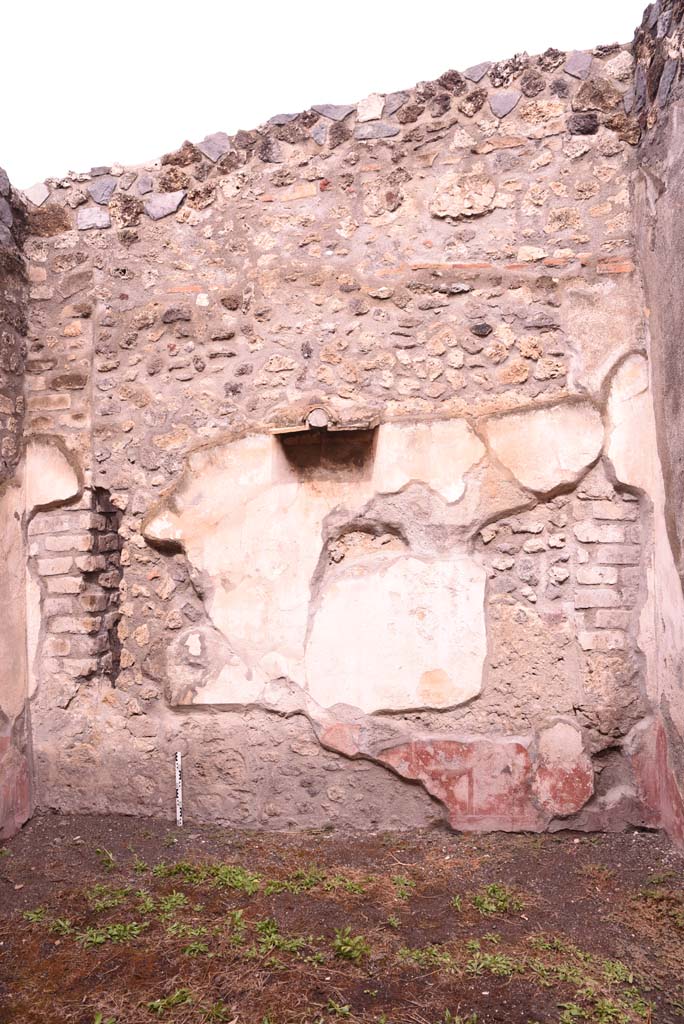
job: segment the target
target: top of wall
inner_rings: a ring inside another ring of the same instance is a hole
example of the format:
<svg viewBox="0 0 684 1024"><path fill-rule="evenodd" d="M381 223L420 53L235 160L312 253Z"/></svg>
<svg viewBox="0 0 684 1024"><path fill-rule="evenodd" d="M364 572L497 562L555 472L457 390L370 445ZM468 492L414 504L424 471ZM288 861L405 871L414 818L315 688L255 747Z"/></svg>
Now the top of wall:
<svg viewBox="0 0 684 1024"><path fill-rule="evenodd" d="M71 229L102 231L113 227L120 230L136 226L141 216L155 222L185 210L201 211L213 202L217 184L228 175L252 169L270 170L269 188L280 189L293 183L293 167L301 168L313 158L325 162L338 150L343 154L385 148L397 165L407 156L419 163L422 154L459 124L467 134L476 125L478 138L463 136L461 146L475 153L491 152L484 140L492 136L507 138L490 144L497 149L514 148L515 137L538 139L565 132L577 137L597 135L604 127L618 139L635 146L641 131L634 113L633 60L629 48L613 45L566 53L551 48L535 58L521 53L505 61L481 63L461 73L450 69L434 81L420 82L413 89L387 94L374 93L353 105L321 104L302 112L277 114L261 127L230 136L219 131L196 143L186 141L179 149L145 165L101 167L40 183L25 191L33 234L52 235ZM235 187L234 194L243 196L248 187L244 180ZM396 200L389 191L383 201L389 210ZM321 192L327 187L324 175L317 176ZM264 187L259 198L268 202Z"/></svg>

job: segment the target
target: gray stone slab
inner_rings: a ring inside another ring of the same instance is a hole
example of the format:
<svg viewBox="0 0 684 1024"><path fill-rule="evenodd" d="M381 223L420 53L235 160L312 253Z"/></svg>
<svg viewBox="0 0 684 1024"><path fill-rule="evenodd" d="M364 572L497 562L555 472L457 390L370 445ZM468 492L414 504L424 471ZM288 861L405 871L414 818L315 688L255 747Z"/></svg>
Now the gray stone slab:
<svg viewBox="0 0 684 1024"><path fill-rule="evenodd" d="M39 207L46 201L50 194L48 187L43 183L38 183L23 192L25 198L35 206Z"/></svg>
<svg viewBox="0 0 684 1024"><path fill-rule="evenodd" d="M400 130L398 126L389 124L382 122L373 122L367 123L357 124L354 130L354 137L358 140L370 140L386 138L398 135Z"/></svg>
<svg viewBox="0 0 684 1024"><path fill-rule="evenodd" d="M282 114L277 114L269 119L268 123L273 125L280 126L288 124L292 121L297 118L298 114L296 113L284 113Z"/></svg>
<svg viewBox="0 0 684 1024"><path fill-rule="evenodd" d="M96 207L81 207L77 213L77 228L80 230L103 229L111 227L111 220L107 210Z"/></svg>
<svg viewBox="0 0 684 1024"><path fill-rule="evenodd" d="M475 83L479 83L488 72L492 65L492 61L485 61L469 68L464 71L464 77L469 80Z"/></svg>
<svg viewBox="0 0 684 1024"><path fill-rule="evenodd" d="M328 131L328 126L324 123L318 123L312 128L311 135L314 141L320 146L326 145Z"/></svg>
<svg viewBox="0 0 684 1024"><path fill-rule="evenodd" d="M137 190L140 195L144 195L152 192L154 183L153 179L148 173L140 176L137 183Z"/></svg>
<svg viewBox="0 0 684 1024"><path fill-rule="evenodd" d="M399 91L386 95L383 111L383 116L386 117L390 116L398 111L409 99L409 94L403 91Z"/></svg>
<svg viewBox="0 0 684 1024"><path fill-rule="evenodd" d="M351 105L339 105L324 104L311 107L314 111L329 119L336 121L342 121L347 117L355 110L355 106Z"/></svg>
<svg viewBox="0 0 684 1024"><path fill-rule="evenodd" d="M659 39L663 38L669 33L672 17L672 11L666 11L658 19L657 28L657 32L656 34Z"/></svg>
<svg viewBox="0 0 684 1024"><path fill-rule="evenodd" d="M0 196L8 197L10 193L10 188L11 188L8 176L3 168L0 168Z"/></svg>
<svg viewBox="0 0 684 1024"><path fill-rule="evenodd" d="M522 94L519 90L502 90L494 92L489 96L489 104L493 114L500 119L505 118L517 105L521 98Z"/></svg>
<svg viewBox="0 0 684 1024"><path fill-rule="evenodd" d="M224 132L217 132L207 136L197 144L197 149L205 156L213 162L215 162L222 156L229 152L232 148L229 136Z"/></svg>
<svg viewBox="0 0 684 1024"><path fill-rule="evenodd" d="M170 215L177 211L186 196L186 190L178 190L178 191L167 193L154 193L144 202L144 209L147 216L154 220L158 220Z"/></svg>
<svg viewBox="0 0 684 1024"><path fill-rule="evenodd" d="M133 171L126 171L121 176L119 180L119 188L125 191L128 191L135 181L137 177L137 173Z"/></svg>
<svg viewBox="0 0 684 1024"><path fill-rule="evenodd" d="M0 196L0 223L4 225L8 228L11 228L13 221L13 214L10 205L4 197Z"/></svg>
<svg viewBox="0 0 684 1024"><path fill-rule="evenodd" d="M676 58L671 58L666 61L660 80L657 95L657 103L661 108L665 106L678 71L679 63Z"/></svg>
<svg viewBox="0 0 684 1024"><path fill-rule="evenodd" d="M90 173L90 177L97 177L109 174L111 169L109 166L99 166L91 168Z"/></svg>
<svg viewBox="0 0 684 1024"><path fill-rule="evenodd" d="M92 199L99 205L107 205L115 191L118 183L116 178L106 175L98 178L87 186L87 190Z"/></svg>
<svg viewBox="0 0 684 1024"><path fill-rule="evenodd" d="M588 77L593 58L591 53L580 51L574 51L568 57L563 68L564 72L573 77L583 80Z"/></svg>
<svg viewBox="0 0 684 1024"><path fill-rule="evenodd" d="M637 64L635 76L634 93L634 112L638 114L645 108L647 96L647 72L645 68L642 64Z"/></svg>

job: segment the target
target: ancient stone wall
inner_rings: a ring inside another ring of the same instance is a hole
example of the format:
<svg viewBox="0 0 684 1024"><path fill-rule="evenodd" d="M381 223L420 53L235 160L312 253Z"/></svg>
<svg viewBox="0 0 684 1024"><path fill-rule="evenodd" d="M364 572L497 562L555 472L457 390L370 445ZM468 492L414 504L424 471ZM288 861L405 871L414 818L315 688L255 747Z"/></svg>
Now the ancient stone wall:
<svg viewBox="0 0 684 1024"><path fill-rule="evenodd" d="M17 471L21 451L24 408L23 381L26 323L25 271L20 249L24 226L23 209L4 172L0 168L0 566L0 605L4 620L0 635L0 838L10 833L26 820L30 812L30 747L27 696L25 600L25 550L22 533L22 484Z"/></svg>
<svg viewBox="0 0 684 1024"><path fill-rule="evenodd" d="M647 767L662 723L656 585L659 468L653 438L640 461L634 433L653 420L644 307L630 203L641 130L633 100L633 59L629 49L610 45L588 53L521 55L348 106L321 105L230 137L220 132L141 168L99 168L28 190L27 480L43 480L43 490L26 496L28 657L37 804L42 807L171 815L174 751L185 754L187 818L262 827L340 825L386 828L445 822L462 829L618 828L669 821Z"/></svg>
<svg viewBox="0 0 684 1024"><path fill-rule="evenodd" d="M644 131L638 153L638 171L633 184L637 245L647 304L657 445L662 472L657 508L659 541L654 574L657 597L657 692L658 724L650 760L654 798L660 800L669 830L684 839L684 636L682 630L684 607L680 582L684 580L682 505L684 498L684 407L682 403L684 372L681 343L681 326L684 319L684 296L682 291L684 167L682 63L684 28L684 4L679 0L669 0L649 6L633 43L637 61L634 92L634 110ZM642 434L634 442L644 446L652 442Z"/></svg>

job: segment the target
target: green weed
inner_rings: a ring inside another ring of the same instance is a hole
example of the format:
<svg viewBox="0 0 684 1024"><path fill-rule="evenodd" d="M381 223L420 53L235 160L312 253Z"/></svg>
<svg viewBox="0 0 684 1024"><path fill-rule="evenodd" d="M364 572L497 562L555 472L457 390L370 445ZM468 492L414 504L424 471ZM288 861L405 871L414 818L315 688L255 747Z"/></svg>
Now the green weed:
<svg viewBox="0 0 684 1024"><path fill-rule="evenodd" d="M130 890L128 887L118 888L100 884L96 884L86 894L90 906L93 911L100 912L115 908L123 904Z"/></svg>
<svg viewBox="0 0 684 1024"><path fill-rule="evenodd" d="M486 887L483 892L476 894L473 898L473 904L480 913L485 916L521 911L524 907L523 902L508 888L495 883Z"/></svg>
<svg viewBox="0 0 684 1024"><path fill-rule="evenodd" d="M413 880L401 875L394 875L391 880L395 890L395 894L397 899L404 901L408 900L413 894L415 890L416 884Z"/></svg>
<svg viewBox="0 0 684 1024"><path fill-rule="evenodd" d="M458 967L452 955L444 948L434 945L415 948L403 947L399 950L397 956L400 962L413 964L424 969L437 968L452 973L458 972Z"/></svg>
<svg viewBox="0 0 684 1024"><path fill-rule="evenodd" d="M167 1010L192 1001L192 996L190 990L186 988L182 988L177 990L171 995L147 1003L147 1008L152 1012L160 1016Z"/></svg>
<svg viewBox="0 0 684 1024"><path fill-rule="evenodd" d="M357 961L370 952L370 947L362 935L352 936L350 926L345 928L336 930L333 942L333 946L336 956L351 961Z"/></svg>
<svg viewBox="0 0 684 1024"><path fill-rule="evenodd" d="M116 861L112 853L105 848L96 848L96 853L104 869L109 872L113 871L116 867Z"/></svg>
<svg viewBox="0 0 684 1024"><path fill-rule="evenodd" d="M39 923L43 921L45 917L46 911L46 907L41 907L31 910L24 911L22 916L27 921L31 923Z"/></svg>

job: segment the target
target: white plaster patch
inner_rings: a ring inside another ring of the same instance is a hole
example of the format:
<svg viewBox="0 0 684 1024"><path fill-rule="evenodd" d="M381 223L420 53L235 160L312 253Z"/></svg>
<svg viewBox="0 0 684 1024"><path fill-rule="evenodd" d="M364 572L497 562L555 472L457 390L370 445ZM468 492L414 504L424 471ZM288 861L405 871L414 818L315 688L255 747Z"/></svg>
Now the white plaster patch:
<svg viewBox="0 0 684 1024"><path fill-rule="evenodd" d="M464 493L466 473L485 455L485 447L463 419L417 424L382 424L366 461L325 458L313 466L292 462L286 445L269 435L252 435L221 447L199 450L190 457L184 481L174 496L175 513L163 508L144 528L147 541L182 543L191 564L208 578L205 603L210 619L226 643L220 648L215 640L201 681L195 664L171 668L173 697L181 703L241 704L255 701L269 679L286 679L299 686L304 700L307 683L306 647L308 630L315 629L317 639L327 627L318 624L319 608L311 626L312 583L322 553L325 519L334 511L352 520L375 495L396 492L413 480L427 485L451 503ZM393 552L374 553L372 567L362 559L353 562L364 574L359 590L369 595L358 603L371 629L386 637L385 652L395 643L398 652L392 678L383 679L379 663L373 663L379 677L366 680L366 696L354 693L364 706L448 706L468 698L479 689L484 645L483 570L464 553L453 560L430 563L408 561L406 571L426 610L414 662L405 664L413 620L404 622L401 601L384 590L394 578L379 571ZM313 688L323 701L346 702L344 681L338 673L326 689L317 681ZM365 640L337 626L332 632L331 651L344 635L345 645L360 652ZM200 656L191 634L181 654L182 659ZM454 624L458 619L464 626L456 643ZM425 652L433 647L432 661Z"/></svg>
<svg viewBox="0 0 684 1024"><path fill-rule="evenodd" d="M412 480L423 482L442 495L450 503L461 497L465 489L464 475L485 456L486 448L464 420L456 419L416 424L385 424L380 428L373 470L373 486L380 493L392 493L399 490Z"/></svg>
<svg viewBox="0 0 684 1024"><path fill-rule="evenodd" d="M492 453L516 478L521 485L538 493L549 493L557 487L576 483L600 453L603 441L603 425L598 411L588 403L559 405L552 407L512 413L486 421L485 430Z"/></svg>
<svg viewBox="0 0 684 1024"><path fill-rule="evenodd" d="M26 456L25 481L25 497L27 510L31 511L37 508L64 502L76 497L79 491L79 480L75 469L64 453L55 445L37 440L28 445Z"/></svg>
<svg viewBox="0 0 684 1024"><path fill-rule="evenodd" d="M372 561L330 581L317 610L306 656L306 671L309 693L316 702L327 707L340 703L349 704L366 712L424 707L443 708L462 703L480 693L486 646L484 610L485 569L464 552L442 562L429 562L406 556L374 567Z"/></svg>

